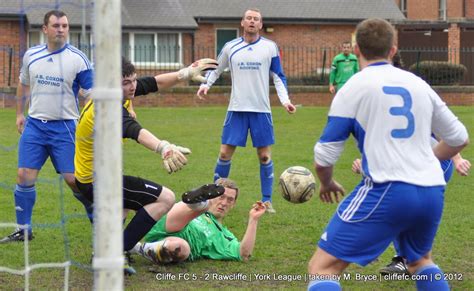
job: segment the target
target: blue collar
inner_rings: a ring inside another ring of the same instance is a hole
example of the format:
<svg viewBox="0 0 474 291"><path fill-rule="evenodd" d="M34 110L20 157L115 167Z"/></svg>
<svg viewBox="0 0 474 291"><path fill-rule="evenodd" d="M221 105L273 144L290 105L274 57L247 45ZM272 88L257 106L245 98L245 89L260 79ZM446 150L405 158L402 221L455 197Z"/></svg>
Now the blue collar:
<svg viewBox="0 0 474 291"><path fill-rule="evenodd" d="M369 65L367 66L379 66L389 64L388 62L382 61L380 62L373 63Z"/></svg>

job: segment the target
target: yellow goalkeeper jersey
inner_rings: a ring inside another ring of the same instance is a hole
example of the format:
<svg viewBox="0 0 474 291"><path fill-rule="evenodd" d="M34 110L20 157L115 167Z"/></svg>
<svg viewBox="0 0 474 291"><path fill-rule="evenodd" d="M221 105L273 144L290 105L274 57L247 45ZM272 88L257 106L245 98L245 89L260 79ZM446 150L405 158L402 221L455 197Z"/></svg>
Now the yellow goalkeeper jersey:
<svg viewBox="0 0 474 291"><path fill-rule="evenodd" d="M94 141L93 137L94 123L94 105L91 99L85 106L82 111L80 117L76 130L75 158L74 159L75 173L74 173L77 180L82 183L93 183L93 155Z"/></svg>

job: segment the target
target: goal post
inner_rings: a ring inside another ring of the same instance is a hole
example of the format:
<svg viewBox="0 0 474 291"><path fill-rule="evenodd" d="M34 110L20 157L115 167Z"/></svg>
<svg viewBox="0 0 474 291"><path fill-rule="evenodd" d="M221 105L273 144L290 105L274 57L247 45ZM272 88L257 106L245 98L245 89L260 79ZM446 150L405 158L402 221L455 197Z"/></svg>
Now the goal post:
<svg viewBox="0 0 474 291"><path fill-rule="evenodd" d="M95 110L94 141L94 167L95 171L94 186L94 256L93 260L94 278L94 290L123 290L123 268L124 258L123 254L122 215L123 211L122 190L122 180L121 101L122 97L121 82L121 0L96 0L94 7L95 76L92 94Z"/></svg>

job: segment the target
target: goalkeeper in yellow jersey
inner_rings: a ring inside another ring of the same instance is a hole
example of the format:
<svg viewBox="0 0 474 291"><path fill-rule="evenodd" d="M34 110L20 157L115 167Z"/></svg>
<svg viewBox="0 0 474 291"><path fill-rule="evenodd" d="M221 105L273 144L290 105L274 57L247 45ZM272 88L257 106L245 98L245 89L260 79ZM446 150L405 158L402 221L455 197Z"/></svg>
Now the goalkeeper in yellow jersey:
<svg viewBox="0 0 474 291"><path fill-rule="evenodd" d="M136 214L124 230L124 251L130 250L175 203L174 193L169 189L154 182L137 177L129 176L123 176L123 204L125 210L135 210ZM137 78L134 66L128 60L122 59L122 87L124 101L135 97L171 87L181 81L190 79L201 82L203 78L200 74L204 71L215 69L217 65L216 60L206 59L200 60L177 72L163 74L152 77ZM91 203L94 199L93 184L94 112L94 103L92 99L85 106L81 113L76 132L75 174L76 184L80 191ZM177 172L187 163L186 155L191 153L190 149L178 146L160 139L144 128L134 119L130 115L124 106L122 112L122 138L130 138L135 140L146 148L159 154L168 173ZM224 192L215 185L206 185L196 190L205 193L207 198L213 198ZM128 274L136 273L126 262L124 271Z"/></svg>

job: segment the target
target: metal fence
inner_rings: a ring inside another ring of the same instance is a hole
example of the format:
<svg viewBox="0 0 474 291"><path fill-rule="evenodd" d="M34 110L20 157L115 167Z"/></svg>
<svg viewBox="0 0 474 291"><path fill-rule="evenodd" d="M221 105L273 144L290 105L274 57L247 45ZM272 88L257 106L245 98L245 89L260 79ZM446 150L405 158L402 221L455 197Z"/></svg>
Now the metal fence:
<svg viewBox="0 0 474 291"><path fill-rule="evenodd" d="M435 81L430 81L440 79L435 77L428 80L433 85L474 85L474 48L464 48L456 50L445 48L399 48L404 65L404 69L410 70L425 77L421 72L420 67L424 61L438 61L445 62L448 66L441 71L436 66L430 69L430 75L443 74L443 80L455 80L440 84ZM339 48L325 47L304 47L295 45L280 47L280 51L283 67L288 80L288 85L327 85L332 59L340 52ZM136 65L139 76L154 75L165 72L174 71L188 64L197 59L207 57L216 58L217 53L214 46L190 48L180 47L164 47L150 46L144 47L137 46L122 48L122 54L130 59ZM0 47L0 87L13 87L17 85L21 59L18 47L8 45ZM216 85L225 85L230 84L230 73L224 73L218 81ZM90 58L94 60L94 48L80 47ZM467 68L460 70L454 68L454 64L459 64Z"/></svg>

